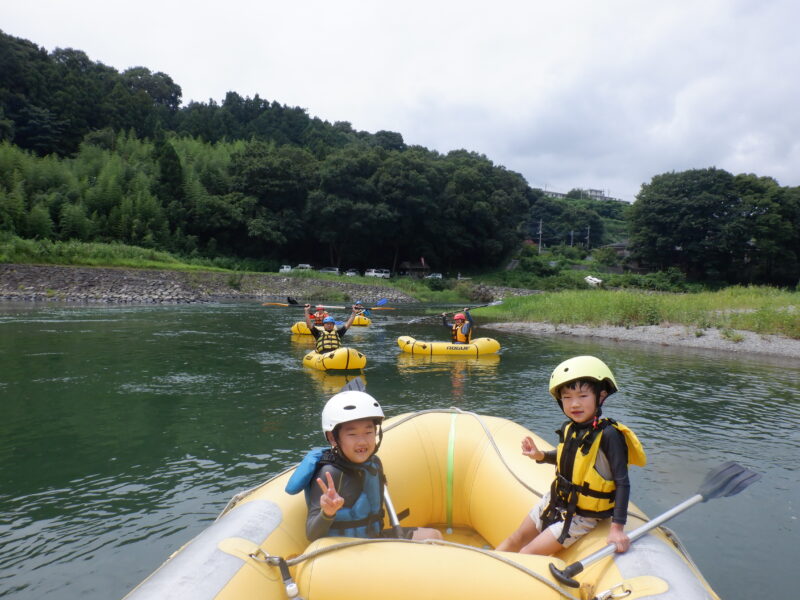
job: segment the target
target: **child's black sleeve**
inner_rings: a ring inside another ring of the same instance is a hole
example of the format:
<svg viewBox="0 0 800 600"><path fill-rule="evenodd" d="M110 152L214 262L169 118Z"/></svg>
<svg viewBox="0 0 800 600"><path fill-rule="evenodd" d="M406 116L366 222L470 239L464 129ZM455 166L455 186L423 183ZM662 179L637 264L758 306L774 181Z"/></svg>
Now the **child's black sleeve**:
<svg viewBox="0 0 800 600"><path fill-rule="evenodd" d="M331 473L337 491L341 496L346 497L343 489L343 472L337 468L331 465L325 465L318 469L311 483L310 492L307 496L307 506L308 512L306 524L306 532L307 538L311 541L326 536L333 522L333 518L326 516L322 511L320 505L320 498L323 493L316 480L319 476L327 485L326 471Z"/></svg>
<svg viewBox="0 0 800 600"><path fill-rule="evenodd" d="M630 494L630 484L627 467L628 463L628 453L624 435L612 427L607 427L604 431L601 441L601 449L608 459L611 472L616 487L614 503L614 511L612 517L612 522L621 524L625 524L627 519L627 510Z"/></svg>

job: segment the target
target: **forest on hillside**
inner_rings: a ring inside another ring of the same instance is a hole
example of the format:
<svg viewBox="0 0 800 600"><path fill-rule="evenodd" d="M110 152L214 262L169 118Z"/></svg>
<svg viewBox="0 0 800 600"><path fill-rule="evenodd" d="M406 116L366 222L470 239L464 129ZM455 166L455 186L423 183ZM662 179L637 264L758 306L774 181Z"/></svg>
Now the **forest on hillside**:
<svg viewBox="0 0 800 600"><path fill-rule="evenodd" d="M576 244L590 248L630 238L635 258L656 268L680 267L693 277L780 283L796 283L800 269L796 252L800 227L797 188L782 188L768 178L756 178L752 186L729 174L730 184L700 176L694 186L664 186L656 176L634 204L592 200L570 193L566 199L553 199L530 187L521 175L503 168L479 153L460 149L443 154L418 146L406 145L400 132L358 132L347 122L331 123L308 115L304 109L231 92L221 101L182 103L182 89L169 75L138 66L119 72L72 48L47 51L32 42L0 33L0 233L38 239L120 242L192 256L247 258L266 269L284 262L364 268L382 266L395 270L402 261L424 260L438 271L499 268L529 238L546 246ZM784 220L795 233L782 231L768 247L760 241L773 219ZM642 206L674 221L681 215L693 225L664 227ZM742 230L759 221L747 252L740 252ZM702 269L705 253L716 252L713 273ZM689 260L685 253L664 250L670 246L692 248Z"/></svg>

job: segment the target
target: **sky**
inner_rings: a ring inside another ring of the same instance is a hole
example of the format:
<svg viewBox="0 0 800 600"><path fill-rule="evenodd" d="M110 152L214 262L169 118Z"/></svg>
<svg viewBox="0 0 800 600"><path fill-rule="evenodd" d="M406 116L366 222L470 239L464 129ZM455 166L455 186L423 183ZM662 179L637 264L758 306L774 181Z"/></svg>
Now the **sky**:
<svg viewBox="0 0 800 600"><path fill-rule="evenodd" d="M27 39L49 51L62 47L83 50L90 58L121 71L137 65L168 74L183 89L182 101L222 101L228 91L304 108L309 115L331 122L346 121L359 130L400 132L408 145L421 145L442 153L461 148L487 156L493 163L522 174L530 186L563 193L575 188L603 190L607 195L629 201L657 174L708 167L772 177L785 186L800 186L800 35L800 3L795 0L605 0L513 1L389 0L207 1L20 0L3 2L0 27L6 34Z"/></svg>

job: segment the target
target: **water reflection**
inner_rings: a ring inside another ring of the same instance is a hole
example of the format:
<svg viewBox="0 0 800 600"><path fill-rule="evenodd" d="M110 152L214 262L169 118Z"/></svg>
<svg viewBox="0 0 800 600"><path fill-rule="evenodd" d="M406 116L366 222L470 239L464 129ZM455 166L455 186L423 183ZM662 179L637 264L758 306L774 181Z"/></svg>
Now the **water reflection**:
<svg viewBox="0 0 800 600"><path fill-rule="evenodd" d="M266 309L254 304L156 307L0 306L0 387L4 411L0 426L0 566L0 595L22 599L90 600L122 596L215 517L231 496L298 462L309 447L323 444L319 418L324 402L358 374L327 373L302 367L302 356L314 345L312 336L290 336L289 327L298 318L296 307ZM709 469L732 459L765 474L764 480L737 497L704 504L671 523L721 597L792 597L791 582L769 574L791 572L799 524L800 366L785 361L594 340L539 337L501 332L502 354L483 357L415 356L398 351L397 336L411 334L420 339L440 339L446 332L434 319L408 325L420 307L381 314L370 327L349 330L344 342L367 354L366 389L380 401L387 415L451 405L513 420L554 442L563 417L547 390L551 370L564 359L580 354L597 354L613 369L621 390L609 400L606 413L632 427L648 452L649 466L632 471L634 502L652 516L691 496Z"/></svg>
<svg viewBox="0 0 800 600"><path fill-rule="evenodd" d="M467 387L471 378L489 377L496 376L500 359L499 354L493 354L470 358L460 356L438 355L415 355L405 352L400 352L397 356L397 369L400 374L447 372L449 375L453 405L461 405Z"/></svg>
<svg viewBox="0 0 800 600"><path fill-rule="evenodd" d="M347 384L360 377L365 386L368 378L362 373L339 373L329 372L306 368L304 370L313 380L316 388L323 396L328 397L338 393Z"/></svg>

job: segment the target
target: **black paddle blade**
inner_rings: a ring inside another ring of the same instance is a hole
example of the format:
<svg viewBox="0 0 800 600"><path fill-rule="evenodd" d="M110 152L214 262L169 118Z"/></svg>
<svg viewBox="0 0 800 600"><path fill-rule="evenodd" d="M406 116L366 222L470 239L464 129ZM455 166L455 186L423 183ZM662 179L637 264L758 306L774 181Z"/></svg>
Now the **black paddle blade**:
<svg viewBox="0 0 800 600"><path fill-rule="evenodd" d="M363 392L366 390L366 386L361 377L356 377L351 380L341 388L340 392L349 391L359 391Z"/></svg>
<svg viewBox="0 0 800 600"><path fill-rule="evenodd" d="M726 462L713 470L707 475L697 493L703 497L703 502L713 498L733 496L745 489L753 483L761 479L762 475L744 467L734 462Z"/></svg>
<svg viewBox="0 0 800 600"><path fill-rule="evenodd" d="M293 298L289 297L287 297L287 302L290 304L294 305L298 304L298 301Z"/></svg>

